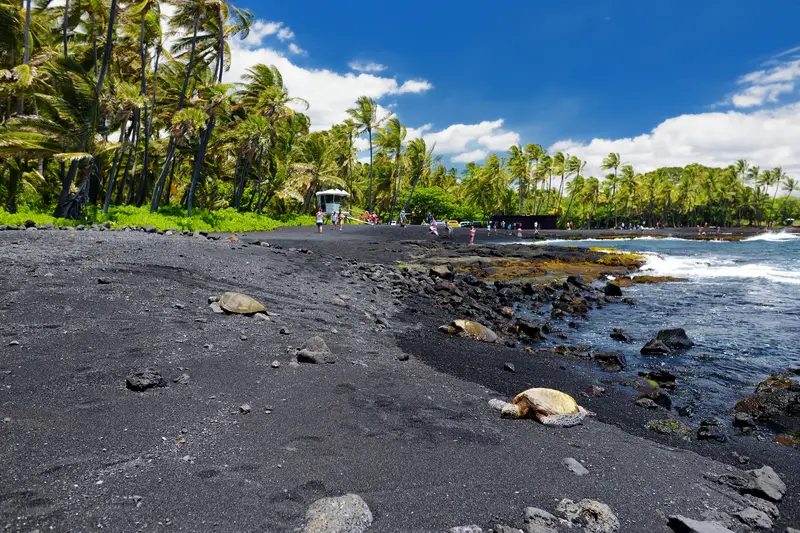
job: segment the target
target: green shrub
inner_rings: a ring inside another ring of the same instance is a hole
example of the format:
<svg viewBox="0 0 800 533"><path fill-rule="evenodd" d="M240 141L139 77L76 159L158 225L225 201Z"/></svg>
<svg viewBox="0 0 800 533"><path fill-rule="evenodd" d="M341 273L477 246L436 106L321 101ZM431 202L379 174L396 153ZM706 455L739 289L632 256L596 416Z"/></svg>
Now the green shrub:
<svg viewBox="0 0 800 533"><path fill-rule="evenodd" d="M20 226L30 219L38 225L51 223L57 226L75 226L81 224L93 224L109 221L113 227L134 226L152 226L160 230L172 229L196 231L201 230L217 232L240 232L273 230L283 226L313 225L315 221L314 217L309 215L286 215L276 219L254 213L240 213L231 208L214 211L206 211L196 210L193 217L187 217L185 211L175 206L162 207L157 213L150 213L148 207L123 206L110 208L107 216L97 207L91 206L86 211L84 220L79 221L63 219L57 219L51 215L32 211L22 211L12 214L0 208L0 224Z"/></svg>

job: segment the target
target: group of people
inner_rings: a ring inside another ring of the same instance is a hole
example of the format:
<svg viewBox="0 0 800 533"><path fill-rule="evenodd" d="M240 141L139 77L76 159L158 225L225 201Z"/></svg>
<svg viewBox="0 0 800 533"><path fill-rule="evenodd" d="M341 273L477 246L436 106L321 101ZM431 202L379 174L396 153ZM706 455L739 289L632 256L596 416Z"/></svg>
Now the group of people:
<svg viewBox="0 0 800 533"><path fill-rule="evenodd" d="M342 231L343 225L345 218L344 214L340 211L338 212L334 212L330 214L330 223L332 224L334 232L338 228L339 231ZM323 211L322 207L319 207L316 216L316 224L318 233L322 233L325 222L325 215Z"/></svg>
<svg viewBox="0 0 800 533"><path fill-rule="evenodd" d="M491 220L487 225L487 237L494 233L496 236L498 227L502 228L506 230L515 232L518 239L522 238L522 222L512 223L506 224L505 220L498 222ZM539 223L535 221L534 225L535 235L539 235Z"/></svg>

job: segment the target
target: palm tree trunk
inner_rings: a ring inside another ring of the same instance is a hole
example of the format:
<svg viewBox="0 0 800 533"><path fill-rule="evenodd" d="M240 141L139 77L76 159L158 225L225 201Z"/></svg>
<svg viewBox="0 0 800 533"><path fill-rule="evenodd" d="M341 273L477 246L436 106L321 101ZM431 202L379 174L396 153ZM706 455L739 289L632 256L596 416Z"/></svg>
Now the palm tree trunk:
<svg viewBox="0 0 800 533"><path fill-rule="evenodd" d="M70 188L73 181L78 170L78 160L74 160L70 162L70 166L67 174L62 176L62 185L55 213L55 218L64 218L66 213L67 203L69 199Z"/></svg>
<svg viewBox="0 0 800 533"><path fill-rule="evenodd" d="M116 150L109 176L108 181L105 203L103 209L103 213L107 215L114 187L117 168L121 153L124 149L120 148ZM124 144L127 134L127 118L123 120L120 132L120 139Z"/></svg>
<svg viewBox="0 0 800 533"><path fill-rule="evenodd" d="M196 48L197 37L200 15L199 10L195 15L193 29L193 33L189 59L182 89L179 98L178 106L176 111L182 110L184 103L193 67ZM174 136L171 132L168 145L167 154L162 171L156 186L154 189L161 190L168 174L174 153L175 149L175 141ZM154 195L151 200L151 214L157 211L160 196L160 192L158 196ZM155 100L155 92L156 88L154 82L154 102Z"/></svg>
<svg viewBox="0 0 800 533"><path fill-rule="evenodd" d="M117 8L117 0L111 0L109 20L104 53L100 72L95 89L96 94L99 100L103 84L104 78L107 72L113 45L113 38L114 26Z"/></svg>
<svg viewBox="0 0 800 533"><path fill-rule="evenodd" d="M67 42L68 38L68 34L69 20L68 22L69 13L70 0L65 0L64 14L64 18L62 27L63 39L63 51L65 59L68 55L68 44Z"/></svg>
<svg viewBox="0 0 800 533"><path fill-rule="evenodd" d="M369 213L373 213L373 207L374 209L373 200L373 152L372 139L371 128L368 128L369 143L370 155L370 165L369 188Z"/></svg>
<svg viewBox="0 0 800 533"><path fill-rule="evenodd" d="M24 50L23 63L27 65L30 60L30 33L31 11L31 0L25 0L25 8L26 12L25 17L24 42Z"/></svg>
<svg viewBox="0 0 800 533"><path fill-rule="evenodd" d="M206 124L206 127L199 144L195 159L187 206L187 213L190 218L192 215L192 209L194 201L194 196L202 167L209 140L215 124L215 114L213 110Z"/></svg>
<svg viewBox="0 0 800 533"><path fill-rule="evenodd" d="M388 221L391 223L396 205L396 203L400 181L400 156L398 152L395 172L396 174L394 191L391 204L389 217Z"/></svg>

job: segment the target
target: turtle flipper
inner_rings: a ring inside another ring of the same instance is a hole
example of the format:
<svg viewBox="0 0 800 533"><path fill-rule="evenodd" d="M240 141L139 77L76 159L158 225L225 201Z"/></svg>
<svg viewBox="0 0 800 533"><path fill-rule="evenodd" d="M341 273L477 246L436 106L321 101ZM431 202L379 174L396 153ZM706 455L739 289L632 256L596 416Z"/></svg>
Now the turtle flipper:
<svg viewBox="0 0 800 533"><path fill-rule="evenodd" d="M580 411L575 414L568 414L560 415L556 414L552 415L537 412L536 417L542 424L547 425L561 427L571 427L580 424L585 417L585 413Z"/></svg>
<svg viewBox="0 0 800 533"><path fill-rule="evenodd" d="M506 418L520 418L520 412L518 406L514 404L497 399L490 399L489 402L490 407L497 410L501 412L501 417Z"/></svg>

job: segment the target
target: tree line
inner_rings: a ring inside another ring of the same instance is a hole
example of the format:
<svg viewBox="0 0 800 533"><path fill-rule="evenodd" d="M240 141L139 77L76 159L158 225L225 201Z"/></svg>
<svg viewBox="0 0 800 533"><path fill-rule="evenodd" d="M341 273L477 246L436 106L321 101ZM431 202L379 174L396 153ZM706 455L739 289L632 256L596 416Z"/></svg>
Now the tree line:
<svg viewBox="0 0 800 533"><path fill-rule="evenodd" d="M727 168L710 168L697 164L640 173L614 153L603 160L604 177L585 176L586 162L562 152L550 154L537 144L511 146L505 154L489 156L482 165L471 163L461 172L445 166L423 138L407 139L407 129L396 116L381 117L375 100L361 96L347 112L348 119L325 130L312 132L310 119L303 111L311 104L290 95L277 68L260 64L248 69L240 84L223 84L223 74L231 65L230 41L246 37L253 22L252 12L233 6L229 0L66 0L64 5L0 0L0 205L12 213L20 206L41 211L52 209L56 217L77 218L90 205L105 212L117 205L149 206L151 213L164 206L182 206L187 212L225 208L275 215L313 211L316 191L336 186L351 193L349 210L379 212L384 220L395 220L401 209L420 217L430 210L440 217L479 219L496 214L555 214L563 227L570 220L578 227L609 227L633 221L674 225L713 224L772 224L799 213L795 181L779 169L760 169L742 160ZM358 161L357 138L368 141L368 162ZM174 7L174 15L167 18L161 7L167 3Z"/></svg>

